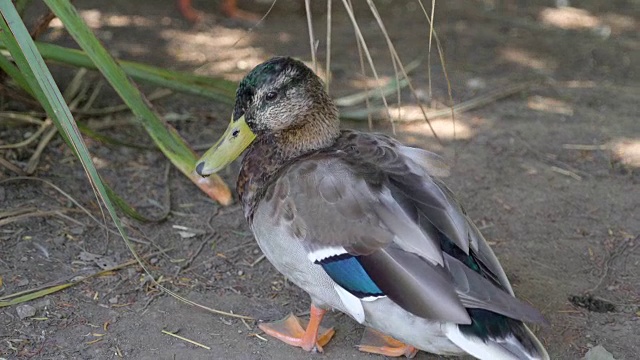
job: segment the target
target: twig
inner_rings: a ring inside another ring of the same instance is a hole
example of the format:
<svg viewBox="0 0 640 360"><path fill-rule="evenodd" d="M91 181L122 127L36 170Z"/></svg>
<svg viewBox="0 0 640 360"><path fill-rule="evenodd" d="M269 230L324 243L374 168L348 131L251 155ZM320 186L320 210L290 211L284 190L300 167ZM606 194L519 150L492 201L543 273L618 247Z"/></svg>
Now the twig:
<svg viewBox="0 0 640 360"><path fill-rule="evenodd" d="M95 101L98 97L104 85L104 81L101 79L93 89L89 97L85 103L82 107L82 110L90 110L93 105Z"/></svg>
<svg viewBox="0 0 640 360"><path fill-rule="evenodd" d="M330 85L332 78L330 68L331 70L331 45L332 23L332 0L327 0L327 16L326 14L327 19L326 40L326 66L325 71L326 77L325 81L327 94L330 92Z"/></svg>
<svg viewBox="0 0 640 360"><path fill-rule="evenodd" d="M158 218L160 219L166 219L169 215L171 211L171 187L169 183L169 176L172 168L171 163L167 162L165 167L164 178L163 177L165 191L164 194L164 205L162 209L163 211Z"/></svg>
<svg viewBox="0 0 640 360"><path fill-rule="evenodd" d="M117 112L126 111L130 109L127 104L121 104L119 105L112 106L96 109L80 109L72 110L72 113L77 114L94 116L111 114ZM174 93L170 90L166 89L160 89L146 97L148 101L154 101L167 96L168 96Z"/></svg>
<svg viewBox="0 0 640 360"><path fill-rule="evenodd" d="M0 165L3 166L13 172L20 176L24 176L25 174L23 170L16 166L12 163L2 157L0 157Z"/></svg>
<svg viewBox="0 0 640 360"><path fill-rule="evenodd" d="M397 79L398 77L398 72L396 68L396 62L398 64L404 78L407 82L412 95L422 114L422 118L428 125L434 137L440 145L443 145L442 141L439 137L433 126L422 102L410 80L406 70L403 66L401 60L385 27L373 0L366 0L374 17L378 23L378 25L387 42L387 46L391 55ZM436 32L432 29L433 34L436 36L436 40L439 52L444 76L448 85L449 97L452 103L453 103L451 92L450 83L445 65L446 64L440 46ZM455 134L455 120L453 110L450 109L452 118L454 121L454 136ZM394 122L395 119L391 118L392 130L395 135ZM400 88L397 89L398 97L398 105L400 105ZM400 115L398 120L403 119ZM385 107L389 106L385 102ZM401 115L400 111L397 112Z"/></svg>
<svg viewBox="0 0 640 360"><path fill-rule="evenodd" d="M510 135L517 139L521 141L524 146L530 151L539 157L541 160L552 163L555 163L557 168L563 167L565 171L569 171L575 174L579 173L583 176L589 176L589 174L572 167L572 166L556 159L547 154L543 153L535 148L526 141L520 137L520 136L513 132L509 132Z"/></svg>
<svg viewBox="0 0 640 360"><path fill-rule="evenodd" d="M268 340L259 334L257 333L251 333L253 334L249 334L249 336L253 336L258 338L263 341L268 342Z"/></svg>
<svg viewBox="0 0 640 360"><path fill-rule="evenodd" d="M18 148L23 147L28 145L39 137L45 130L49 128L52 124L51 120L47 118L41 125L39 129L28 138L22 141L17 143L4 145L0 145L0 149L7 149Z"/></svg>
<svg viewBox="0 0 640 360"><path fill-rule="evenodd" d="M165 294L165 293L161 291L157 291L156 293L151 295L147 301L142 305L138 311L140 313L144 313L152 302L157 298L160 296Z"/></svg>
<svg viewBox="0 0 640 360"><path fill-rule="evenodd" d="M212 350L211 349L210 347L197 342L170 332L165 330L160 331L164 334L174 337L192 344L203 348L208 350Z"/></svg>
<svg viewBox="0 0 640 360"><path fill-rule="evenodd" d="M380 83L380 78L379 76L368 47L359 25L355 17L353 8L350 0L342 0L344 6L350 19L356 36L358 41L362 45L362 49L369 65L376 82ZM387 110L387 115L390 120L393 133L395 133L395 125L393 119L392 119L388 110L389 108L388 103L386 97L382 96L381 98Z"/></svg>
<svg viewBox="0 0 640 360"><path fill-rule="evenodd" d="M555 172L559 173L563 175L571 177L579 181L583 180L582 179L582 177L568 170L563 169L556 166L551 166L550 169L551 170Z"/></svg>
<svg viewBox="0 0 640 360"><path fill-rule="evenodd" d="M338 107L350 107L367 101L368 100L370 101L372 97L382 96L386 96L395 93L398 87L404 88L408 85L408 81L405 79L398 81L394 80L385 85L381 85L382 91L381 95L377 90L368 90L368 84L365 83L366 89L362 91L339 98L335 99L335 102Z"/></svg>
<svg viewBox="0 0 640 360"><path fill-rule="evenodd" d="M14 299L25 295L30 294L65 283L71 279L78 279L70 281L70 286L74 285L105 273L117 270L133 265L137 264L137 260L132 259L120 264L83 276L78 276L77 274L73 274L66 277L43 285L35 288L22 291L0 297L0 301L10 301L10 299ZM149 253L141 256L142 259L152 257L162 252L157 250L157 252ZM166 252L172 250L171 248L162 250Z"/></svg>
<svg viewBox="0 0 640 360"><path fill-rule="evenodd" d="M63 212L58 212L56 215L70 222L74 223L79 226L86 227L86 224L62 213ZM70 210L69 212L71 212Z"/></svg>
<svg viewBox="0 0 640 360"><path fill-rule="evenodd" d="M252 330L251 326L247 323L245 319L241 319L242 322L248 330Z"/></svg>
<svg viewBox="0 0 640 360"><path fill-rule="evenodd" d="M22 207L24 208L19 208L17 209L4 211L0 212L0 219L3 218L11 217L31 212L35 211L38 209L35 207Z"/></svg>
<svg viewBox="0 0 640 360"><path fill-rule="evenodd" d="M640 239L640 235L631 241L626 241L622 244L614 251L611 254L604 264L604 269L602 274L599 280L596 285L587 291L587 293L592 293L597 290L608 276L611 266L613 262L617 257L626 252L632 242L635 243L629 253L635 250L640 244L635 242Z"/></svg>
<svg viewBox="0 0 640 360"><path fill-rule="evenodd" d="M41 211L39 210L35 211L14 216L5 218L0 220L0 226L2 226L21 220L32 217L44 217L58 214L64 212L70 211L73 209L61 209L57 210Z"/></svg>
<svg viewBox="0 0 640 360"><path fill-rule="evenodd" d="M211 214L206 222L206 224L209 230L213 233L217 232L216 231L216 230L212 225L211 223L213 219L219 215L220 211L220 207L216 207L212 214Z"/></svg>
<svg viewBox="0 0 640 360"><path fill-rule="evenodd" d="M0 114L0 119L4 119L13 120L17 122L23 122L28 124L41 125L45 121L38 118L38 117L46 115L39 113L24 113L8 111L2 111Z"/></svg>
<svg viewBox="0 0 640 360"><path fill-rule="evenodd" d="M195 259L202 251L205 245L216 236L215 232L214 234L208 236L203 240L198 248L194 254L183 264L178 272L179 273L189 267Z"/></svg>
<svg viewBox="0 0 640 360"><path fill-rule="evenodd" d="M611 147L610 146L605 144L601 145L594 145L572 144L563 144L562 148L570 150L595 151L602 150L607 150Z"/></svg>
<svg viewBox="0 0 640 360"><path fill-rule="evenodd" d="M310 0L305 0L305 8L308 27L309 38L310 44L310 48L313 66L314 68L314 72L317 72L316 48L316 41L313 30L312 21L311 9Z"/></svg>
<svg viewBox="0 0 640 360"><path fill-rule="evenodd" d="M228 254L229 254L234 252L245 247L250 244L254 242L254 239L252 238L249 240L244 242L239 245L223 251Z"/></svg>
<svg viewBox="0 0 640 360"><path fill-rule="evenodd" d="M24 176L20 176L11 178L8 179L0 180L0 184L5 182L25 180L31 180L40 181L51 187L65 197L86 214L89 218L93 220L96 224L112 234L120 236L118 232L108 227L97 219L90 211L80 204L77 200L60 188L51 182L47 180L34 177ZM147 245L149 244L149 242L131 237L129 237L130 240ZM58 215L65 217L62 213ZM0 160L2 160L1 156Z"/></svg>
<svg viewBox="0 0 640 360"><path fill-rule="evenodd" d="M458 114L479 108L499 100L529 89L542 83L538 81L534 81L515 85L486 94L477 97L457 104L450 108L427 111L426 114L429 119L432 119L444 117L449 117L453 114ZM357 110L353 111L342 111L340 116L354 120L364 120L363 110ZM417 118L407 117L403 117L395 120L405 122L422 121L423 117ZM372 110L375 111L380 110L378 109L380 108Z"/></svg>
<svg viewBox="0 0 640 360"><path fill-rule="evenodd" d="M41 139L36 149L29 160L27 164L26 170L26 174L31 175L35 170L40 160L41 155L45 148L57 133L57 128L50 123L48 127L48 131L46 133Z"/></svg>
<svg viewBox="0 0 640 360"><path fill-rule="evenodd" d="M248 266L253 267L256 265L264 259L265 259L266 256L264 254L262 255L252 263Z"/></svg>
<svg viewBox="0 0 640 360"><path fill-rule="evenodd" d="M43 32L47 29L52 20L56 17L51 11L48 11L45 15L41 16L37 21L36 24L30 33L31 39L36 40L41 34Z"/></svg>

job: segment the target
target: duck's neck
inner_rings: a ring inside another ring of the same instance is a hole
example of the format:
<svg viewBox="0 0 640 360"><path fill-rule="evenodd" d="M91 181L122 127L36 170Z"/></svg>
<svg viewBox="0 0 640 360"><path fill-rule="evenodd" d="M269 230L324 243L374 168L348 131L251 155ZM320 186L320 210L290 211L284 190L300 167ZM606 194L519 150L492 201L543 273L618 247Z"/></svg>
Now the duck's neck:
<svg viewBox="0 0 640 360"><path fill-rule="evenodd" d="M306 123L298 127L288 129L271 134L264 137L266 146L273 146L276 151L276 157L280 160L287 162L305 154L312 152L331 146L339 135L339 123L335 120L317 117L312 122ZM263 144L255 144L259 146Z"/></svg>
<svg viewBox="0 0 640 360"><path fill-rule="evenodd" d="M269 186L280 173L283 168L296 159L332 145L340 135L339 123L336 117L321 117L316 114L314 119L298 127L263 135L259 135L248 149L243 159L236 186L246 217L250 222L256 206Z"/></svg>

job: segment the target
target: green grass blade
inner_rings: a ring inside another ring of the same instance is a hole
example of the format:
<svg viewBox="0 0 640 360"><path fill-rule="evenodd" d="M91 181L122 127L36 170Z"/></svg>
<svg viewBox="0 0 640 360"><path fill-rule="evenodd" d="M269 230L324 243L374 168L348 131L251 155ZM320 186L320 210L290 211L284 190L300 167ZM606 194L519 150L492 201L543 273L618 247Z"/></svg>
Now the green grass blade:
<svg viewBox="0 0 640 360"><path fill-rule="evenodd" d="M10 50L25 78L38 97L47 113L58 125L64 137L70 140L74 151L80 160L94 190L112 219L116 227L138 262L144 267L143 263L134 250L129 241L125 230L108 195L108 191L101 179L92 161L91 157L72 116L70 110L44 62L19 15L10 0L0 0L0 12L2 16L0 23L3 32L11 35L15 40L11 46Z"/></svg>
<svg viewBox="0 0 640 360"><path fill-rule="evenodd" d="M103 144L124 147L126 147L143 150L155 150L157 149L151 146L141 145L135 143L131 143L119 140L109 136L101 134L82 123L77 123L78 128L84 136L91 138Z"/></svg>
<svg viewBox="0 0 640 360"><path fill-rule="evenodd" d="M13 34L13 29L10 29L8 24L14 25L19 22L24 28L24 25L16 12L17 19L12 23L8 20L5 14L5 6L15 12L15 9L9 0L0 0L0 6L2 6L3 19L0 23L1 30L0 33L0 38L6 46L17 65L20 73L18 77L25 87L31 90L31 94L45 107L45 111L50 115L53 110L50 102L48 102L42 87L40 86L35 74L32 70L28 68L29 62L28 57L34 57L33 53L28 53L22 48L23 44L19 44L18 37ZM69 139L58 122L54 122L67 143L69 143ZM43 83L49 80L43 79ZM75 154L75 148L72 149Z"/></svg>
<svg viewBox="0 0 640 360"><path fill-rule="evenodd" d="M25 78L50 117L55 121L63 136L71 142L73 150L80 160L94 188L101 198L121 233L126 236L124 230L108 197L107 192L93 163L91 157L65 101L36 47L14 6L9 0L0 0L0 10L2 17L0 24L5 35L11 34L15 41L15 46L10 46L10 50Z"/></svg>
<svg viewBox="0 0 640 360"><path fill-rule="evenodd" d="M183 72L169 70L125 60L117 60L118 64L122 67L125 73L134 79L170 89L211 99L232 105L235 100L236 83L222 78L205 77ZM97 67L86 53L80 50L68 48L48 43L36 42L39 50L44 58L49 61L53 61L60 64L96 69Z"/></svg>
<svg viewBox="0 0 640 360"><path fill-rule="evenodd" d="M67 283L63 284L50 287L37 291L28 293L24 295L16 297L10 300L4 301L0 301L0 308L19 304L25 302L37 299L45 296L65 289L75 284L73 283Z"/></svg>
<svg viewBox="0 0 640 360"><path fill-rule="evenodd" d="M35 96L23 75L17 67L7 58L0 53L0 68L15 81L18 86L24 90L30 95L35 98ZM0 39L3 39L8 34L0 34Z"/></svg>
<svg viewBox="0 0 640 360"><path fill-rule="evenodd" d="M51 104L46 97L41 87L40 87L33 71L16 68L10 61L8 65L15 68L19 75L17 75L23 83L25 90L29 88L29 93L35 96L49 114L56 109L47 108L46 104ZM0 31L0 38L6 44L12 55L18 64L24 64L23 68L27 67L30 61L23 52L21 46L11 32L6 22L3 20L0 24L2 31ZM138 212L112 190L107 186L107 191L111 198L121 209L126 214L135 219L146 222L163 220L161 219L151 219L146 217ZM64 140L77 156L76 148L77 146L73 144L73 140L69 137L62 127L60 121L53 117L52 118ZM0 63L6 57L0 55ZM61 102L66 108L66 103L63 98ZM62 114L62 110L58 108L57 113ZM52 83L56 89L55 83Z"/></svg>
<svg viewBox="0 0 640 360"><path fill-rule="evenodd" d="M160 149L178 169L209 195L224 204L231 203L231 195L229 189L219 177L212 176L204 180L194 172L196 155L186 144L174 128L165 122L148 106L148 102L137 88L131 82L124 71L111 56L83 21L77 11L68 0L44 0L47 5L62 22L68 31L90 58L123 100L127 104Z"/></svg>

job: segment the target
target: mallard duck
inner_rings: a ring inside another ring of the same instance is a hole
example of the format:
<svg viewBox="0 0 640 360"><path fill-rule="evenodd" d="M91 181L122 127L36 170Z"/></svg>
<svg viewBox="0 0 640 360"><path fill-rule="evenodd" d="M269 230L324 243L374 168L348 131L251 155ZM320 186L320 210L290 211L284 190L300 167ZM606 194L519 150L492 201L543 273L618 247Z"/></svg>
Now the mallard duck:
<svg viewBox="0 0 640 360"><path fill-rule="evenodd" d="M257 66L240 82L230 125L222 137L196 164L196 172L205 177L222 169L246 150L237 182L237 191L245 216L262 251L277 270L311 296L309 323L292 315L283 320L258 325L265 333L308 351L321 351L335 331L320 326L324 313L330 309L343 312L365 327L363 342L357 347L362 351L392 356L413 356L419 350L445 355L469 354L479 359L549 359L547 351L523 322L544 323L542 315L530 305L516 298L501 265L477 228L439 177L447 172L441 157L424 150L406 146L388 136L341 129L337 109L319 77L300 61L285 57L275 57Z"/></svg>

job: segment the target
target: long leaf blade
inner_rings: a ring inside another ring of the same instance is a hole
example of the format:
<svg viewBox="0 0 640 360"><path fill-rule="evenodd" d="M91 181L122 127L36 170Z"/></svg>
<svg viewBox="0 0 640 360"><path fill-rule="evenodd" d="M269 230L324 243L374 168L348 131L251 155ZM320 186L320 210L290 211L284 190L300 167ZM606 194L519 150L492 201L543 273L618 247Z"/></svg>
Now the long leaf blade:
<svg viewBox="0 0 640 360"><path fill-rule="evenodd" d="M217 176L212 176L204 180L194 172L194 168L196 160L196 155L186 144L174 128L162 121L158 115L149 107L148 102L137 88L131 82L126 74L91 31L84 22L77 11L68 0L44 0L47 5L63 23L68 31L79 44L123 100L131 109L156 144L160 149L178 169L209 195L223 204L231 203L231 194L225 183Z"/></svg>

